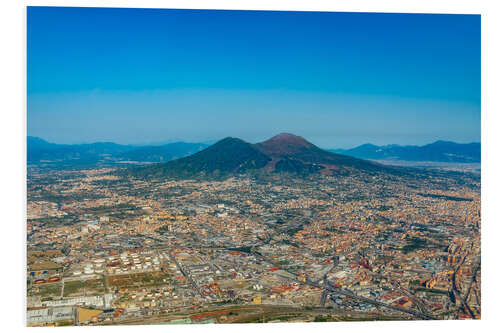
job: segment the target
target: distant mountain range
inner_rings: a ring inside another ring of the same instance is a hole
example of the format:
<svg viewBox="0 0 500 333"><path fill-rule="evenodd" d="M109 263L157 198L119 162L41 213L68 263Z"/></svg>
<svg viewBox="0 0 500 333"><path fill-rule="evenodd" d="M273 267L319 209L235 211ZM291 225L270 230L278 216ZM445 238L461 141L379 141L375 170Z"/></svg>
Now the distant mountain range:
<svg viewBox="0 0 500 333"><path fill-rule="evenodd" d="M328 151L364 159L383 160L418 161L443 162L466 163L481 163L481 144L477 143L461 144L448 141L438 141L422 146L408 146L392 145L378 146L371 144L366 144L350 149L333 149Z"/></svg>
<svg viewBox="0 0 500 333"><path fill-rule="evenodd" d="M130 176L149 178L172 178L181 179L204 178L222 178L227 176L259 171L266 173L288 173L305 176L313 174L332 174L348 172L356 170L369 171L387 170L388 167L372 162L335 153L328 152L319 148L301 137L292 134L282 133L266 141L255 144L251 144L240 139L228 137L201 151L189 156L168 162L145 166L129 168L123 171Z"/></svg>
<svg viewBox="0 0 500 333"><path fill-rule="evenodd" d="M161 163L148 168L152 173L174 176L192 176L196 174L222 174L239 173L255 169L261 169L274 172L293 172L299 174L309 174L317 172L328 173L348 167L355 168L376 168L374 163L362 160L433 162L477 163L481 161L481 143L460 144L446 141L440 141L422 146L408 146L392 145L380 146L366 144L350 149L334 149L326 151L299 137L292 134L282 133L264 142L252 144L236 138L227 138L219 141L214 144L177 142L160 145L146 145L142 146L122 145L110 142L101 142L86 144L75 144L71 145L50 143L40 138L27 136L27 158L28 164L62 167L89 167L97 165L114 165L126 163ZM174 161L168 165L160 162Z"/></svg>
<svg viewBox="0 0 500 333"><path fill-rule="evenodd" d="M27 162L33 164L50 161L74 165L99 163L100 161L117 162L129 161L140 162L157 162L168 161L190 155L208 147L208 144L197 143L176 142L158 146L142 146L124 145L108 142L102 142L87 144L75 144L71 145L50 143L40 138L27 136Z"/></svg>

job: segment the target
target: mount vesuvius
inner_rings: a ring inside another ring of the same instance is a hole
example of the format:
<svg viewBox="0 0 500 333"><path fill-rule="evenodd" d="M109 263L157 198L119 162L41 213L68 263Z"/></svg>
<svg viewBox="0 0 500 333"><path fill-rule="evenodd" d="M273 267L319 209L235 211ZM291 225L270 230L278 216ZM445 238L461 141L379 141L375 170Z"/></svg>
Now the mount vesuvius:
<svg viewBox="0 0 500 333"><path fill-rule="evenodd" d="M305 176L313 174L333 175L353 171L364 171L368 172L388 170L388 168L377 163L323 150L299 136L287 133L282 133L265 141L255 144L249 143L237 138L227 137L206 148L192 155L167 162L147 166L126 168L122 172L133 177L153 178L194 179L205 178L212 179L253 172L276 173L287 173Z"/></svg>

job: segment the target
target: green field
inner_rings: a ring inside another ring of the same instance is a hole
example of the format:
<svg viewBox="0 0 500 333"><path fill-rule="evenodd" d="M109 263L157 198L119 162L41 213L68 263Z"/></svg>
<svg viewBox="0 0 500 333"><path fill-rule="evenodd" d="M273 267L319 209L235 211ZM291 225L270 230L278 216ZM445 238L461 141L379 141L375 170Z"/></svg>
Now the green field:
<svg viewBox="0 0 500 333"><path fill-rule="evenodd" d="M28 291L28 296L40 296L42 300L50 300L55 298L60 297L61 293L62 285L59 281L59 283L54 283L32 286Z"/></svg>
<svg viewBox="0 0 500 333"><path fill-rule="evenodd" d="M104 293L104 285L102 279L96 279L92 280L79 281L81 280L65 282L64 287L64 297L79 296L87 296L100 295Z"/></svg>

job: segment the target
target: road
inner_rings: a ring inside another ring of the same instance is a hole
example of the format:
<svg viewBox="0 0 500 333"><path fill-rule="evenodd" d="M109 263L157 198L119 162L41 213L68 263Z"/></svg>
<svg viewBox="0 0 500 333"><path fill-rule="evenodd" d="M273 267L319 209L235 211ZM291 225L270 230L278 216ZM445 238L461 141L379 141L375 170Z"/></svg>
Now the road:
<svg viewBox="0 0 500 333"><path fill-rule="evenodd" d="M377 277L380 278L388 278L388 281L394 289L402 293L408 297L417 307L420 311L424 314L430 315L430 313L427 309L424 303L420 300L408 290L402 287L399 281L395 281L389 276L390 277L385 277L379 274L373 273L372 271L372 275Z"/></svg>
<svg viewBox="0 0 500 333"><path fill-rule="evenodd" d="M327 290L325 290L322 292L320 304L321 307L325 307L326 300L328 295L329 294Z"/></svg>
<svg viewBox="0 0 500 333"><path fill-rule="evenodd" d="M390 309L394 311L402 312L424 320L436 320L433 316L415 311L414 310L397 307L387 304L368 298L356 295L350 291L334 287L326 279L326 275L323 281L327 281L322 284L321 286L318 282L314 282L306 278L305 284L334 293L350 297L359 301L362 302ZM277 267L290 274L294 276L296 282L302 283L295 274L287 271L283 269L276 263L266 258L252 248L251 252L262 260L268 262Z"/></svg>
<svg viewBox="0 0 500 333"><path fill-rule="evenodd" d="M406 313L412 315L421 319L430 320L437 320L433 316L415 311L410 309L406 309L394 306L384 303L368 298L361 296L354 295L352 292L343 290L342 289L333 287L330 282L327 280L325 275L324 281L323 285L327 284L323 288L339 294L345 295L363 302L371 304L382 307L388 308L392 310ZM318 284L317 287L322 288Z"/></svg>
<svg viewBox="0 0 500 333"><path fill-rule="evenodd" d="M184 276L192 286L200 295L203 299L204 297L203 293L200 289L196 283L191 277L190 274L186 273L182 267L177 261L175 258L175 256L169 251L168 250L168 254L171 261L175 263L175 264L179 269Z"/></svg>
<svg viewBox="0 0 500 333"><path fill-rule="evenodd" d="M457 266L452 276L452 292L454 293L455 297L455 298L460 300L460 307L464 313L468 313L474 320L475 316L471 309L462 295L460 291L457 287L456 278L456 276L461 267L465 262L469 254L469 252L467 252L464 256L463 258Z"/></svg>
<svg viewBox="0 0 500 333"><path fill-rule="evenodd" d="M423 313L409 309L394 306L387 304L368 298L355 295L352 291L334 287L328 281L322 285L318 282L314 282L307 279L306 280L305 284L321 289L330 293L336 293L341 295L348 296L361 302L375 305L411 315L418 318L426 320L434 320L438 319L429 314ZM255 244L250 250L251 253L265 262L267 262L294 276L294 280L299 283L305 283L300 281L297 275L281 268L279 264L265 257L254 249L262 244ZM200 294L203 298L203 294L196 284L189 275L185 273L172 254L169 252L170 259L177 265L183 274ZM226 247L199 246L202 248L214 248L227 249ZM324 280L327 279L325 275Z"/></svg>
<svg viewBox="0 0 500 333"><path fill-rule="evenodd" d="M464 300L466 303L469 297L472 286L474 282L478 282L476 280L477 273L479 270L481 265L480 261L479 263L477 263L474 269L472 278L467 290L466 294L465 295Z"/></svg>

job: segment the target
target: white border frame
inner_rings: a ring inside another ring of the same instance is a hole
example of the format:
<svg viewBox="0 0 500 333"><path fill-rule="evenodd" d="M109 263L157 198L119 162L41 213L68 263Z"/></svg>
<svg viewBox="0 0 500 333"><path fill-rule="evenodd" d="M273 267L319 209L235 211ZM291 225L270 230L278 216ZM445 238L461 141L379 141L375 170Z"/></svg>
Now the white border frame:
<svg viewBox="0 0 500 333"><path fill-rule="evenodd" d="M427 0L414 1L388 0L355 0L334 2L326 0L255 0L251 1L195 0L104 0L100 1L58 0L39 1L33 0L9 0L2 2L0 13L2 53L1 84L2 126L0 131L2 147L1 198L2 218L2 246L3 254L1 312L3 329L24 329L25 325L26 205L26 49L26 6L75 6L98 7L168 8L322 11L375 12L424 13L481 14L482 54L482 88L481 92L482 104L482 235L482 319L478 321L398 322L277 324L206 325L202 329L214 332L241 330L245 332L256 330L326 331L337 330L385 332L454 330L468 332L472 330L491 329L497 319L498 288L494 282L498 272L497 256L500 252L498 248L499 213L495 208L499 185L498 131L495 127L499 124L498 82L499 72L498 60L500 56L498 41L499 24L500 20L497 1ZM125 331L134 332L139 328L154 331L165 331L167 326L114 326L91 328L95 330ZM177 332L196 332L202 327L197 325L168 326L168 329Z"/></svg>

